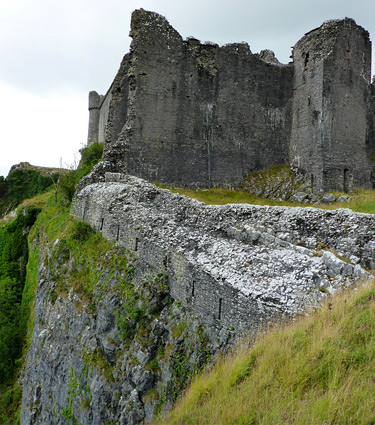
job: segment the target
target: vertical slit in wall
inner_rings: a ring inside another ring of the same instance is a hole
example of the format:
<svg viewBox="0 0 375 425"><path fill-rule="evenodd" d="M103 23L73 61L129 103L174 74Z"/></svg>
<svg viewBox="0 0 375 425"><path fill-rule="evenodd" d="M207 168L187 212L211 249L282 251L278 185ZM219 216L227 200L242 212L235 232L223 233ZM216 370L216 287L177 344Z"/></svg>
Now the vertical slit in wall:
<svg viewBox="0 0 375 425"><path fill-rule="evenodd" d="M100 230L104 229L103 228L104 222L104 218L102 218L101 221Z"/></svg>
<svg viewBox="0 0 375 425"><path fill-rule="evenodd" d="M343 186L343 191L346 193L348 193L349 190L348 185L348 169L344 169L344 173Z"/></svg>
<svg viewBox="0 0 375 425"><path fill-rule="evenodd" d="M219 306L218 319L221 320L222 314L222 303L223 299L221 298L219 298Z"/></svg>
<svg viewBox="0 0 375 425"><path fill-rule="evenodd" d="M135 240L135 246L134 250L137 251L138 249L138 243L139 241L137 237Z"/></svg>
<svg viewBox="0 0 375 425"><path fill-rule="evenodd" d="M120 228L120 224L117 229L117 233L116 238L117 242L119 240Z"/></svg>
<svg viewBox="0 0 375 425"><path fill-rule="evenodd" d="M191 296L194 297L195 295L195 282L193 279L192 284L192 289Z"/></svg>
<svg viewBox="0 0 375 425"><path fill-rule="evenodd" d="M304 62L304 70L307 70L307 65L309 61L309 52L303 54Z"/></svg>
<svg viewBox="0 0 375 425"><path fill-rule="evenodd" d="M166 256L163 260L163 265L165 270L167 270L168 263L168 259Z"/></svg>

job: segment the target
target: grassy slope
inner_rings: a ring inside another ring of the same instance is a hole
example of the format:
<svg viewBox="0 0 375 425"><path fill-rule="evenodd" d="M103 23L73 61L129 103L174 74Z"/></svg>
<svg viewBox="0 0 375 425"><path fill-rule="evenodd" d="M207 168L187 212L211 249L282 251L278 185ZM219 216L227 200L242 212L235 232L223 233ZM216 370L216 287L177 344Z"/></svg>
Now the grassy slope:
<svg viewBox="0 0 375 425"><path fill-rule="evenodd" d="M216 424L368 424L375 422L375 284L367 284L356 290L350 290L335 296L320 310L293 323L272 329L257 341L253 348L241 348L234 354L222 359L207 373L196 377L189 389L167 418L159 418L156 424Z"/></svg>

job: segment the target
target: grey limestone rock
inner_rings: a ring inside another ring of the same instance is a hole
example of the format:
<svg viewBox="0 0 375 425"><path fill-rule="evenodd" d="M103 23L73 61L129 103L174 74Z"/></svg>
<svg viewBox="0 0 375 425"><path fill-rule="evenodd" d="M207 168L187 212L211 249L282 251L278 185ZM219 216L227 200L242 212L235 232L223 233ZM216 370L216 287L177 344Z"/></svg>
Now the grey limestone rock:
<svg viewBox="0 0 375 425"><path fill-rule="evenodd" d="M343 195L339 197L338 197L336 201L336 202L340 203L349 202L351 198L349 198L351 197L347 195Z"/></svg>
<svg viewBox="0 0 375 425"><path fill-rule="evenodd" d="M326 194L321 198L320 203L325 204L330 204L335 202L336 200L335 196L332 194Z"/></svg>
<svg viewBox="0 0 375 425"><path fill-rule="evenodd" d="M308 194L304 192L294 192L290 198L288 199L292 202L304 203L307 199L308 201Z"/></svg>

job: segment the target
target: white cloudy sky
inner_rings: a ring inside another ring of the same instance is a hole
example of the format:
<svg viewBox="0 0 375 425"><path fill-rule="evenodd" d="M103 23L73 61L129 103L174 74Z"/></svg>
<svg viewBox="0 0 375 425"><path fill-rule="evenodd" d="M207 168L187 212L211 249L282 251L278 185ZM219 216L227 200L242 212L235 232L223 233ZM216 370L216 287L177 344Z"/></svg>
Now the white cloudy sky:
<svg viewBox="0 0 375 425"><path fill-rule="evenodd" d="M0 164L0 175L6 176L11 165L24 161L43 166L73 165L79 159L78 150L86 143L88 118L87 105L87 94L92 89L104 94L116 73L122 58L129 48L130 40L128 36L131 12L139 7L162 13L183 37L194 36L203 41L212 41L221 44L244 41L248 42L253 53L267 48L274 50L279 60L284 63L288 62L292 46L308 31L319 26L328 19L351 17L370 32L370 36L375 40L375 0L191 0L187 1L165 0L0 0Z"/></svg>

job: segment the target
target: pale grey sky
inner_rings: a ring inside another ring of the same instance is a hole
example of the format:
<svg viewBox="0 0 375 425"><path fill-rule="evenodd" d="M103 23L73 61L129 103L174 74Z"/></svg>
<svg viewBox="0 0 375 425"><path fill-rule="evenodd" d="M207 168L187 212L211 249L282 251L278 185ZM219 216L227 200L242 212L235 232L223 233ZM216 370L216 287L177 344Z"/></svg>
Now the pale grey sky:
<svg viewBox="0 0 375 425"><path fill-rule="evenodd" d="M292 46L307 32L321 25L324 20L350 17L370 32L370 37L375 40L375 3L371 0L246 0L191 0L187 2L168 0L0 0L0 112L1 136L0 175L6 176L11 165L23 161L45 166L73 165L79 158L78 150L86 143L88 118L87 105L88 91L95 90L102 94L106 92L116 73L122 58L129 48L130 40L128 36L131 12L139 7L161 13L183 37L194 36L202 41L212 41L220 44L247 41L253 53L267 48L273 50L280 61L288 63Z"/></svg>

